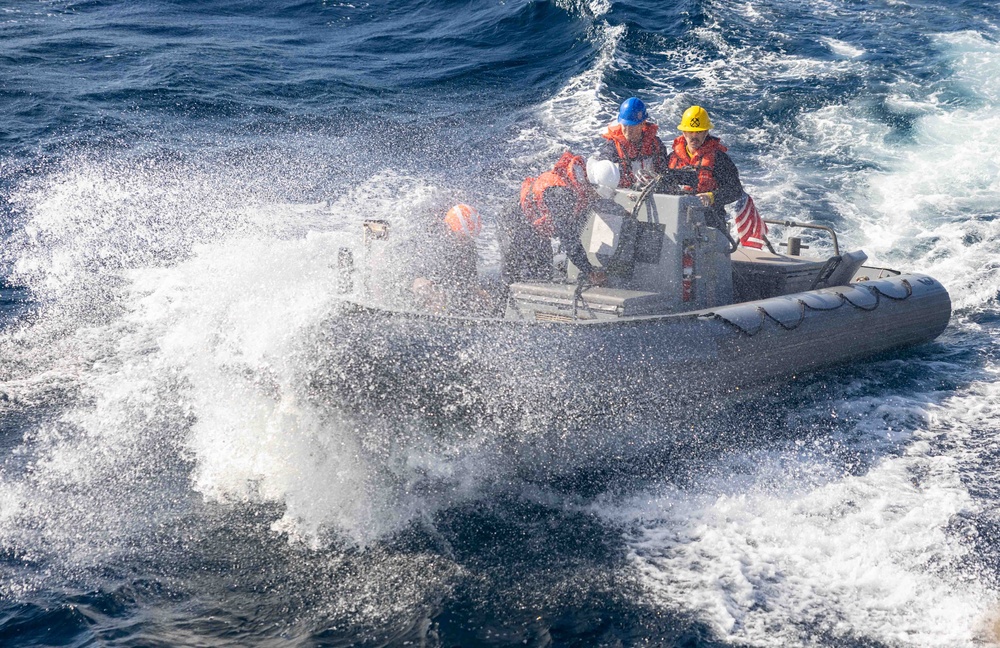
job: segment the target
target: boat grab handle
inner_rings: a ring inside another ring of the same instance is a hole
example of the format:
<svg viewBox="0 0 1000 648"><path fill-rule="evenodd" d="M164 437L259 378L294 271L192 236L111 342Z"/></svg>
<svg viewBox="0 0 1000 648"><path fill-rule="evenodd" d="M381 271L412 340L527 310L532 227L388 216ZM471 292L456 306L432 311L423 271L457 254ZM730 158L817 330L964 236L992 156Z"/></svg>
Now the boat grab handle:
<svg viewBox="0 0 1000 648"><path fill-rule="evenodd" d="M739 242L732 237L727 227L725 228L719 227L715 229L717 229L725 235L731 245L729 252L730 255L735 252L739 246Z"/></svg>
<svg viewBox="0 0 1000 648"><path fill-rule="evenodd" d="M809 223L804 223L786 220L785 221L764 219L764 223L790 227L794 227L816 229L828 232L832 238L834 249L834 253L837 257L840 255L838 239L836 233L831 227Z"/></svg>

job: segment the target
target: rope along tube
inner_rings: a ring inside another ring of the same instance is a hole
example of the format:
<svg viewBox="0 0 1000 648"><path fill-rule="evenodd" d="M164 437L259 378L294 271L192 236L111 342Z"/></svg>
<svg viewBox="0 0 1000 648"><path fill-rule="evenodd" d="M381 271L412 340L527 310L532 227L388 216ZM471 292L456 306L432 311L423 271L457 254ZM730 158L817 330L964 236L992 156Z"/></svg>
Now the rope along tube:
<svg viewBox="0 0 1000 648"><path fill-rule="evenodd" d="M863 311L870 312L878 308L883 297L893 301L903 301L912 296L913 291L910 282L904 279L900 282L906 287L906 295L902 297L896 297L880 290L875 286L862 286L875 296L875 303L869 307L856 303L843 293L839 292L834 293L840 298L839 303L828 308L812 306L801 299L796 300L799 306L799 319L793 324L789 325L771 315L762 305L755 308L760 318L758 325L749 330L717 313L712 313L707 316L724 322L748 336L752 337L762 330L765 322L769 319L777 324L784 330L794 330L803 323L807 310L821 312L832 311L840 308L845 304L849 304L855 308Z"/></svg>

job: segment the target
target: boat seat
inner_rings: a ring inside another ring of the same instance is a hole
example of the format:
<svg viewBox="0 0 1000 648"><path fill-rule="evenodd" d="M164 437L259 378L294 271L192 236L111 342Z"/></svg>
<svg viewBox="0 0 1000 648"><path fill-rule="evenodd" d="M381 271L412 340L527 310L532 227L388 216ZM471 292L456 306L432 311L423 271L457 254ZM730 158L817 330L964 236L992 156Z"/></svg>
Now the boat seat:
<svg viewBox="0 0 1000 648"><path fill-rule="evenodd" d="M738 302L762 299L849 283L853 276L868 257L862 252L854 252L821 260L776 254L769 251L740 247L731 255L733 268L734 300Z"/></svg>
<svg viewBox="0 0 1000 648"><path fill-rule="evenodd" d="M849 285L856 274L868 259L867 254L860 250L857 251L844 253L841 258L841 261L822 285L817 287L828 287L845 285Z"/></svg>

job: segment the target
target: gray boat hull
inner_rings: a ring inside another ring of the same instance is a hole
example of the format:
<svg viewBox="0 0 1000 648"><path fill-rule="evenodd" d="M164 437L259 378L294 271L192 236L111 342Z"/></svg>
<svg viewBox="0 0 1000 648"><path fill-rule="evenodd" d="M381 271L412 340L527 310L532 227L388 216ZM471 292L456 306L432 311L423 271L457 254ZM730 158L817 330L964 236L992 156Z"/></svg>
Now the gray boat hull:
<svg viewBox="0 0 1000 648"><path fill-rule="evenodd" d="M573 474L576 470L653 460L667 450L711 448L753 437L762 411L760 398L795 394L794 385L813 371L855 361L933 340L946 328L952 307L946 289L931 277L911 274L681 314L566 323L446 316L391 310L346 301L323 333L324 357L310 377L313 396L352 418L356 428L372 430L370 452L396 456L382 444L415 444L433 456L454 458L475 453L491 456L488 465L544 476Z"/></svg>
<svg viewBox="0 0 1000 648"><path fill-rule="evenodd" d="M433 391L443 382L458 381L467 388L498 394L525 403L538 399L551 406L553 398L577 402L583 393L591 406L613 407L629 400L689 401L724 392L745 390L797 377L814 370L933 340L944 330L950 318L951 302L946 289L933 278L917 274L903 275L681 314L564 322L473 318L394 311L348 302L336 323L348 345L367 354L378 370L396 373L421 390Z"/></svg>

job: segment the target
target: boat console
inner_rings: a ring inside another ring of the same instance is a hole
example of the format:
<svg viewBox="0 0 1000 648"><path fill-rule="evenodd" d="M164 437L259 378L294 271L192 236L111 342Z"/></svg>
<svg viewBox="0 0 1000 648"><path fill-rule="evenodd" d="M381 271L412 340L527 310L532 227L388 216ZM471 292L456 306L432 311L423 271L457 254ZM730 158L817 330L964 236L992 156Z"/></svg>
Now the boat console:
<svg viewBox="0 0 1000 648"><path fill-rule="evenodd" d="M616 190L610 198L598 201L592 206L581 236L591 264L606 271L608 279L604 286L591 286L572 263L568 263L566 282L525 282L512 285L507 316L542 321L604 320L695 311L851 283L867 257L863 252L838 253L827 259L812 259L737 246L728 232L706 224L705 209L693 195L670 195L644 191Z"/></svg>

